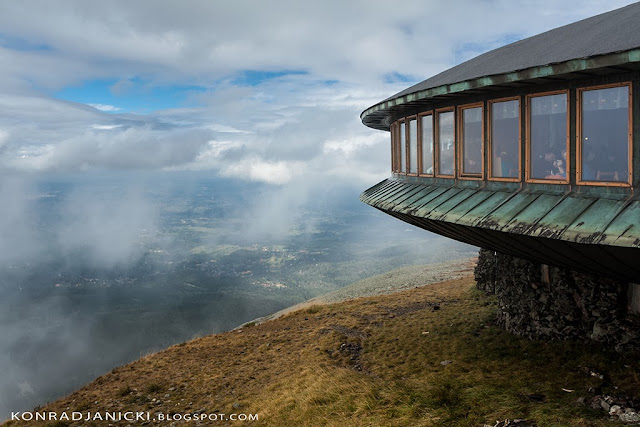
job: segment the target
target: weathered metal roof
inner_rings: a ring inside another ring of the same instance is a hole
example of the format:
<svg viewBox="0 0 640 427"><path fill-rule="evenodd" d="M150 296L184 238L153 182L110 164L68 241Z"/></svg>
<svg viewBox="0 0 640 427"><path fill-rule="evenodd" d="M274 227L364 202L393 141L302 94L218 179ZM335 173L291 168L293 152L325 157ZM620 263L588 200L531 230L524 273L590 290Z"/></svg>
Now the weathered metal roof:
<svg viewBox="0 0 640 427"><path fill-rule="evenodd" d="M575 73L583 73L610 67L620 72L620 66L625 64L635 70L640 62L640 32L637 27L640 20L640 3L634 3L625 7L582 20L502 47L483 54L447 70L402 91L365 110L360 116L364 124L377 129L388 130L388 117L391 110L432 98L501 85L509 85L542 78Z"/></svg>
<svg viewBox="0 0 640 427"><path fill-rule="evenodd" d="M638 26L640 22L640 2L547 31L485 53L445 71L400 92L389 99L418 91L486 76L506 73L544 65L561 63L566 61L631 50L640 47L640 33Z"/></svg>
<svg viewBox="0 0 640 427"><path fill-rule="evenodd" d="M640 199L627 196L604 198L574 193L555 193L526 189L516 191L504 190L476 189L427 183L414 183L392 179L387 179L365 191L360 197L361 201L412 224L461 241L549 264L552 259L559 266L637 281L640 276Z"/></svg>

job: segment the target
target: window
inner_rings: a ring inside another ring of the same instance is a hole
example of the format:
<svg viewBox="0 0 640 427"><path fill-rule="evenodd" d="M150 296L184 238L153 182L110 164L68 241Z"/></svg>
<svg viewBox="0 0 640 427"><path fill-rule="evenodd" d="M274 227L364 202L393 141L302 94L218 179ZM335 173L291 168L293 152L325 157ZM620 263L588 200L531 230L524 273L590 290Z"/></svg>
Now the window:
<svg viewBox="0 0 640 427"><path fill-rule="evenodd" d="M408 168L408 173L413 174L418 174L418 145L417 124L417 120L413 118L409 120L408 133L408 157L409 161Z"/></svg>
<svg viewBox="0 0 640 427"><path fill-rule="evenodd" d="M400 159L399 166L399 173L406 173L406 137L405 124L404 120L399 123L400 130L399 133L399 155Z"/></svg>
<svg viewBox="0 0 640 427"><path fill-rule="evenodd" d="M392 173L397 171L396 164L396 140L397 142L396 133L397 123L392 123L390 127L391 150L391 169Z"/></svg>
<svg viewBox="0 0 640 427"><path fill-rule="evenodd" d="M630 85L627 83L611 87L587 88L578 90L578 95L577 154L578 183L613 183L613 185L627 185L631 183L631 133L629 116L630 108Z"/></svg>
<svg viewBox="0 0 640 427"><path fill-rule="evenodd" d="M454 176L455 161L455 138L454 115L454 110L444 111L436 112L437 122L438 165L438 176Z"/></svg>
<svg viewBox="0 0 640 427"><path fill-rule="evenodd" d="M482 104L477 104L473 105L460 107L459 113L460 127L459 129L461 145L460 150L459 169L461 177L474 177L481 178L483 170L483 109Z"/></svg>
<svg viewBox="0 0 640 427"><path fill-rule="evenodd" d="M395 122L393 126L393 132L392 136L393 140L393 154L392 152L393 160L393 170L396 174L400 172L400 140L399 135L400 131L398 122Z"/></svg>
<svg viewBox="0 0 640 427"><path fill-rule="evenodd" d="M419 116L420 124L420 131L421 137L420 141L421 145L421 175L433 175L433 158L434 152L433 129L433 116L430 112L429 114Z"/></svg>
<svg viewBox="0 0 640 427"><path fill-rule="evenodd" d="M528 119L527 126L527 180L533 182L558 183L568 183L568 113L568 95L567 91L532 95L527 96Z"/></svg>
<svg viewBox="0 0 640 427"><path fill-rule="evenodd" d="M508 181L518 181L520 177L520 105L519 98L512 99L496 100L489 103L489 133L488 137L489 141L489 177L491 178Z"/></svg>

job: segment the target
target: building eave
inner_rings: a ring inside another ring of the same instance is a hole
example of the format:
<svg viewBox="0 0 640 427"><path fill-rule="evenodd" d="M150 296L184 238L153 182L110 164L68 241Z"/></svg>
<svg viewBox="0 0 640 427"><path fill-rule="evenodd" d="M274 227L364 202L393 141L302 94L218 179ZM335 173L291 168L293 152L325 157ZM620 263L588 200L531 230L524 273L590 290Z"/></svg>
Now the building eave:
<svg viewBox="0 0 640 427"><path fill-rule="evenodd" d="M524 189L516 192L507 189L467 188L463 186L415 183L394 179L388 179L365 191L360 197L361 201L406 222L459 241L528 259L601 275L610 275L627 280L638 277L640 270L637 261L640 251L640 231L635 225L640 209L640 200L628 193L606 198L572 192Z"/></svg>
<svg viewBox="0 0 640 427"><path fill-rule="evenodd" d="M495 91L496 87L508 88L523 84L540 84L551 78L562 78L567 79L584 78L586 73L596 73L600 75L613 74L640 69L640 47L630 50L585 58L574 59L560 63L543 65L505 73L481 77L474 79L439 86L406 94L388 99L372 106L362 112L360 116L363 124L374 129L389 131L392 117L396 111L409 110L423 104L427 110L429 102L440 101L473 93Z"/></svg>

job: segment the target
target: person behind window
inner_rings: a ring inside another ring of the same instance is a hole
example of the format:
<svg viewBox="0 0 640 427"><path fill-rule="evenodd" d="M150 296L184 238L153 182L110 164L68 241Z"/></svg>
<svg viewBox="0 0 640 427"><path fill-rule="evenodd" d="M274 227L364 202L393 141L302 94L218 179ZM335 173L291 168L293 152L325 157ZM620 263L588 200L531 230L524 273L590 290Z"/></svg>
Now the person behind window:
<svg viewBox="0 0 640 427"><path fill-rule="evenodd" d="M613 151L608 151L603 148L602 154L598 162L598 168L595 179L599 181L620 181L620 174L621 166L617 156Z"/></svg>
<svg viewBox="0 0 640 427"><path fill-rule="evenodd" d="M553 175L558 176L564 178L566 178L566 166L567 162L566 157L566 149L562 151L562 159L557 159L553 161L553 165L554 169L553 171Z"/></svg>
<svg viewBox="0 0 640 427"><path fill-rule="evenodd" d="M556 154L550 149L546 149L543 155L538 156L534 164L533 177L536 178L548 178L556 174L554 172L557 167L553 165L557 158Z"/></svg>

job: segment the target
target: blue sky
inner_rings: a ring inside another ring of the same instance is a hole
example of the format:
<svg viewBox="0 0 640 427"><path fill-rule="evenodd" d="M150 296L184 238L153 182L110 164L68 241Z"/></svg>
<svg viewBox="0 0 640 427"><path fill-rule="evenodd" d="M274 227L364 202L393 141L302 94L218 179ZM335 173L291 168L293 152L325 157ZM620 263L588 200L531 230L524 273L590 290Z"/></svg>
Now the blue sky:
<svg viewBox="0 0 640 427"><path fill-rule="evenodd" d="M190 106L189 100L194 94L207 92L216 86L216 82L212 82L208 87L200 85L155 83L152 78L134 77L122 79L99 79L84 81L80 85L68 86L51 94L55 98L90 105L108 113L121 113L150 114L159 110L172 109ZM271 80L289 76L302 76L308 74L305 70L284 70L278 71L256 70L243 70L236 73L230 82L235 86L257 86Z"/></svg>
<svg viewBox="0 0 640 427"><path fill-rule="evenodd" d="M135 77L123 80L111 79L99 79L86 81L76 86L68 86L54 93L53 98L91 105L108 113L126 113L149 114L159 110L184 107L186 100L191 93L207 91L205 87L193 85L158 85L149 80Z"/></svg>

